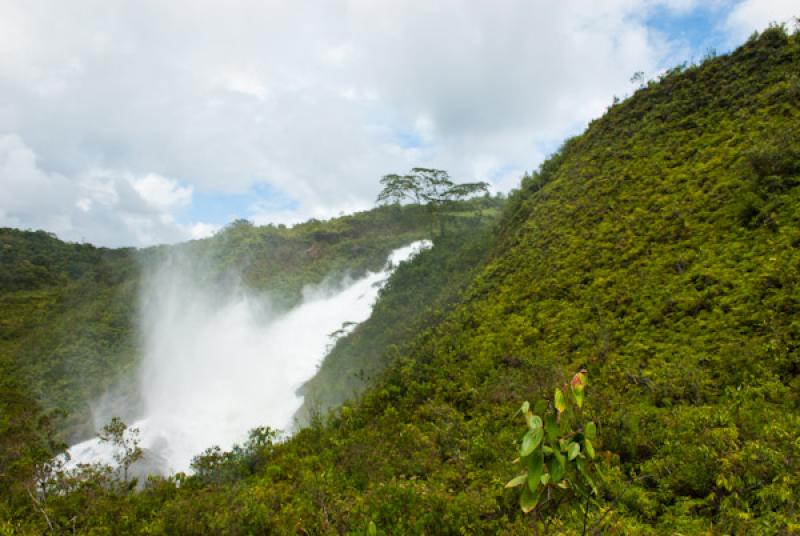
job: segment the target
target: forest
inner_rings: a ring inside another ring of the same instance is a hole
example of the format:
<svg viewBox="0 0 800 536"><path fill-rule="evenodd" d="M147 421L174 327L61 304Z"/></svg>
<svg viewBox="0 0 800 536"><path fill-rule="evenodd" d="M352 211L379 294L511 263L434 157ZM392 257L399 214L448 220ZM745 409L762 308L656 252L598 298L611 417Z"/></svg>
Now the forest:
<svg viewBox="0 0 800 536"><path fill-rule="evenodd" d="M800 534L800 164L800 33L773 25L730 53L672 69L612 106L581 134L569 139L505 199L484 195L433 211L425 203L391 204L353 215L286 228L236 221L212 238L174 246L115 250L62 242L42 231L0 229L0 534ZM332 274L377 269L393 248L429 237L434 246L399 266L382 289L370 318L337 340L315 376L303 386L302 426L292 434L261 427L230 451L210 449L195 459L192 472L131 481L109 468L87 467L76 473L63 472L51 461L66 445L93 434L86 410L108 388L123 388L137 358L136 296L145 265L172 247L202 252L211 261L210 280L224 280L234 269L248 288L270 292L279 308L301 301L303 288Z"/></svg>

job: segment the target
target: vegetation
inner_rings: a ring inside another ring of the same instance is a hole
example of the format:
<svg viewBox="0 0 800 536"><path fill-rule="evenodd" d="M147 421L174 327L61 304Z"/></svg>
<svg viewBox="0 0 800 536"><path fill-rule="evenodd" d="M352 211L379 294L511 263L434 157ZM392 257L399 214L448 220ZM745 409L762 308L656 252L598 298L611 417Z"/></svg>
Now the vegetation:
<svg viewBox="0 0 800 536"><path fill-rule="evenodd" d="M552 405L541 399L532 412L529 401L522 403L520 410L528 429L520 441L518 462L523 466L525 472L515 477L506 484L506 488L523 487L520 497L520 507L525 514L535 511L537 520L534 526L537 532L547 533L548 511L556 510L565 499L584 504L584 534L592 495L597 495L598 489L594 481L598 473L594 463L596 455L593 444L597 439L594 421L585 421L584 404L587 371L579 371L569 383L555 389Z"/></svg>
<svg viewBox="0 0 800 536"><path fill-rule="evenodd" d="M355 275L380 268L392 249L428 235L428 225L419 215L418 207L385 207L328 221L312 221L293 227L257 227L244 220L233 223L213 238L173 247L111 250L84 244L68 244L47 233L0 229L0 423L0 495L10 494L28 501L26 488L31 488L37 465L49 460L63 448L64 441L74 441L94 435L95 423L89 405L109 389L114 389L125 403L117 410L130 412L125 417L134 417L137 410L136 385L132 377L141 348L136 317L142 274L161 257L179 251L207 263L205 277L222 281L234 274L253 290L268 291L276 307L291 307L301 299L303 286L348 273Z"/></svg>
<svg viewBox="0 0 800 536"><path fill-rule="evenodd" d="M489 184L484 182L464 183L454 183L446 171L426 168L413 168L409 174L403 175L392 174L384 176L381 180L383 187L377 198L377 203L400 203L405 200L411 201L418 206L423 206L430 212L432 225L438 222L439 233L442 237L445 233L446 212L465 207L457 202L474 197L480 194L488 194Z"/></svg>
<svg viewBox="0 0 800 536"><path fill-rule="evenodd" d="M708 58L702 65L674 69L610 109L527 178L509 200L494 231L473 256L443 240L408 266L405 275L436 262L469 282L441 295L448 307L423 313L413 332L391 333L387 321L384 337L399 340L373 386L327 419L319 419L284 442L273 441L245 456L225 458L225 471L152 480L142 492L127 495L91 485L49 498L44 515L18 489L25 476L5 469L37 456L23 449L3 454L0 530L10 533L75 532L118 534L363 534L530 534L532 518L521 511L518 490L503 485L519 474L509 454L521 447L514 411L520 400L546 400L578 369L591 377L591 405L584 409L571 394L575 418L547 435L548 409L533 407L524 441L529 495L551 487L560 468L553 446L593 460L603 476L570 487L563 501L537 502L549 534L655 534L790 534L800 532L800 395L800 162L800 36L772 27L729 55ZM38 438L38 430L4 415L0 437L6 447L10 429ZM572 497L587 493L592 488L592 507ZM577 484L577 462L566 477ZM392 282L382 299L400 291ZM529 478L546 469L550 480Z"/></svg>
<svg viewBox="0 0 800 536"><path fill-rule="evenodd" d="M22 383L46 410L58 410L68 415L57 426L69 442L94 435L95 426L89 405L110 388L122 394L128 412L136 412L135 382L129 381L138 362L140 339L136 322L142 274L162 257L179 252L196 259L195 264L204 265L203 276L214 282L239 277L248 288L268 293L276 308L289 308L301 300L303 286L321 283L324 278L379 269L392 249L428 235L427 224L419 218L420 207L386 207L325 222L312 221L291 228L268 226L258 228L245 220L234 222L214 237L172 247L159 247L138 251L131 249L111 250L84 244L65 244L47 233L0 229L0 353L24 379Z"/></svg>
<svg viewBox="0 0 800 536"><path fill-rule="evenodd" d="M441 321L458 301L486 258L493 239L492 226L495 220L490 210L502 207L502 199L483 197L464 204L463 217L453 218L448 235L435 237L435 247L417 254L413 262L401 264L381 291L370 318L358 326L347 337L336 337L335 343L316 375L303 386L304 406L299 416L306 423L341 405L349 399L356 399L366 387L372 385L384 370L397 356L405 353L407 345L414 340L416 334Z"/></svg>
<svg viewBox="0 0 800 536"><path fill-rule="evenodd" d="M129 479L129 470L132 465L143 457L143 452L139 445L140 442L138 437L139 431L137 428L129 428L119 417L114 417L109 423L105 425L99 435L100 440L111 444L114 448L114 452L113 456L118 468L122 473L122 481L127 483Z"/></svg>
<svg viewBox="0 0 800 536"><path fill-rule="evenodd" d="M249 432L247 441L242 445L235 445L230 451L224 452L217 446L209 448L202 454L194 458L191 465L194 477L191 482L198 483L202 486L232 484L254 474L257 469L263 469L265 463L271 454L275 444L279 437L279 432L267 427L258 427Z"/></svg>
<svg viewBox="0 0 800 536"><path fill-rule="evenodd" d="M304 286L322 283L326 277L359 276L368 270L375 271L381 269L391 251L415 240L428 237L430 233L421 207L387 206L326 221L312 220L289 228L271 225L256 227L246 220L236 221L212 238L167 248L158 248L148 252L153 255L167 255L175 251L187 253L194 258L207 260L210 277L223 278L235 273L248 288L268 293L277 307L291 307L300 302Z"/></svg>
<svg viewBox="0 0 800 536"><path fill-rule="evenodd" d="M135 304L139 280L136 253L133 249L111 250L84 244L67 244L44 232L28 232L0 228L0 360L4 362L3 372L15 377L27 393L46 409L69 414L66 420L56 419L65 439L94 432L89 420L88 401L97 397L110 385L128 373L133 365L135 354Z"/></svg>

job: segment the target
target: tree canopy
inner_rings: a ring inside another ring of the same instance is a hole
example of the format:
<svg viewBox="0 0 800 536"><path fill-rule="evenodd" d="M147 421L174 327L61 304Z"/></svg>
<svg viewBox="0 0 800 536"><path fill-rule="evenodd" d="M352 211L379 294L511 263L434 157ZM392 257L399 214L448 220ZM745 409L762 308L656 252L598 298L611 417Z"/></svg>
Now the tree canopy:
<svg viewBox="0 0 800 536"><path fill-rule="evenodd" d="M405 200L418 204L444 205L449 202L463 200L489 191L489 184L485 182L459 183L453 183L447 171L428 168L413 168L409 174L404 175L390 174L383 177L380 182L384 186L377 198L377 204L386 204L399 203Z"/></svg>
<svg viewBox="0 0 800 536"><path fill-rule="evenodd" d="M439 234L444 236L445 220L442 213L444 209L452 209L456 202L465 200L480 194L489 192L489 184L485 182L459 183L453 183L447 171L429 168L417 168L412 169L410 173L405 175L390 174L383 177L380 182L384 186L376 200L378 204L398 204L406 200L418 205L427 207L430 212L432 226L438 222Z"/></svg>

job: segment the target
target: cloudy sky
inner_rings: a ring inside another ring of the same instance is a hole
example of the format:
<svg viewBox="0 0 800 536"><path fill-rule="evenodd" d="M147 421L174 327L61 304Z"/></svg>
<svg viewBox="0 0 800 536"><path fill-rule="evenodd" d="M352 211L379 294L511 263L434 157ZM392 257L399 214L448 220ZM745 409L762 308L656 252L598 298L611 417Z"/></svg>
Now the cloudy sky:
<svg viewBox="0 0 800 536"><path fill-rule="evenodd" d="M312 217L323 218L372 206L381 176L420 166L446 168L457 181L487 180L497 192L515 187L523 171L533 169L566 137L580 132L591 119L601 115L614 97L631 93L631 74L641 70L650 78L673 65L702 58L710 48L724 53L773 21L791 21L797 0L623 0L583 1L507 0L323 0L313 1L225 0L120 0L0 0L0 226L49 230L63 239L109 246L141 246L205 236L239 216L261 223L292 223Z"/></svg>

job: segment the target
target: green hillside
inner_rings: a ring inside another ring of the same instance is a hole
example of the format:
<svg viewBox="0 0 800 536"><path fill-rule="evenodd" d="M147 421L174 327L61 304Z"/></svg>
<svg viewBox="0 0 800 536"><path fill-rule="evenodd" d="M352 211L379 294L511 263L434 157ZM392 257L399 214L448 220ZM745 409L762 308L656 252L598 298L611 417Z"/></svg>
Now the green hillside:
<svg viewBox="0 0 800 536"><path fill-rule="evenodd" d="M379 269L392 249L429 235L429 224L417 207L386 207L327 221L312 221L289 228L271 226L257 227L243 220L232 224L212 238L175 246L163 246L141 250L96 248L87 244L67 244L46 233L0 229L0 358L8 378L14 377L46 411L57 410L63 416L53 422L64 439L74 440L95 434L90 405L109 388L124 392L135 413L135 370L141 353L137 314L143 272L166 256L180 252L206 268L207 285L220 284L232 273L250 289L265 292L279 309L291 307L301 300L303 286L321 283L323 279Z"/></svg>
<svg viewBox="0 0 800 536"><path fill-rule="evenodd" d="M398 273L381 298L417 313L400 330L389 312L376 313L386 324L363 325L323 368L359 371L358 354L346 350L363 335L395 346L365 353L389 366L361 398L281 443L262 437L228 454L206 458L196 476L153 481L139 494L99 481L65 485L72 493L52 494L37 508L27 497L13 496L0 506L0 532L37 534L53 525L63 532L110 534L793 534L800 531L800 187L800 35L772 27L730 54L670 72L612 108L581 135L570 140L511 196L492 235L468 232L458 245L442 240ZM603 476L590 502L566 493L544 497L532 514L521 514L517 490L503 487L519 470L513 463L523 429L515 412L523 400L551 399L553 391L582 367L589 371L586 410L598 425L596 448ZM398 284L427 296L429 308L413 303ZM415 281L424 275L449 284L439 292Z"/></svg>
<svg viewBox="0 0 800 536"><path fill-rule="evenodd" d="M24 379L25 388L47 409L57 409L68 414L61 427L69 433L80 433L81 428L89 424L90 415L86 404L114 381L128 373L133 363L137 284L139 280L135 249L110 250L85 244L67 244L47 233L0 229L0 359L13 365L13 369ZM2 367L5 373L12 365Z"/></svg>
<svg viewBox="0 0 800 536"><path fill-rule="evenodd" d="M301 389L305 400L299 416L306 421L323 415L350 399L357 398L365 388L374 382L397 355L402 355L418 333L441 321L459 299L487 255L493 236L490 224L496 219L492 214L468 219L462 217L453 221L447 234L436 238L435 247L420 253L410 262L401 264L383 289L369 319L354 329L349 335L336 339L335 344L317 372Z"/></svg>

